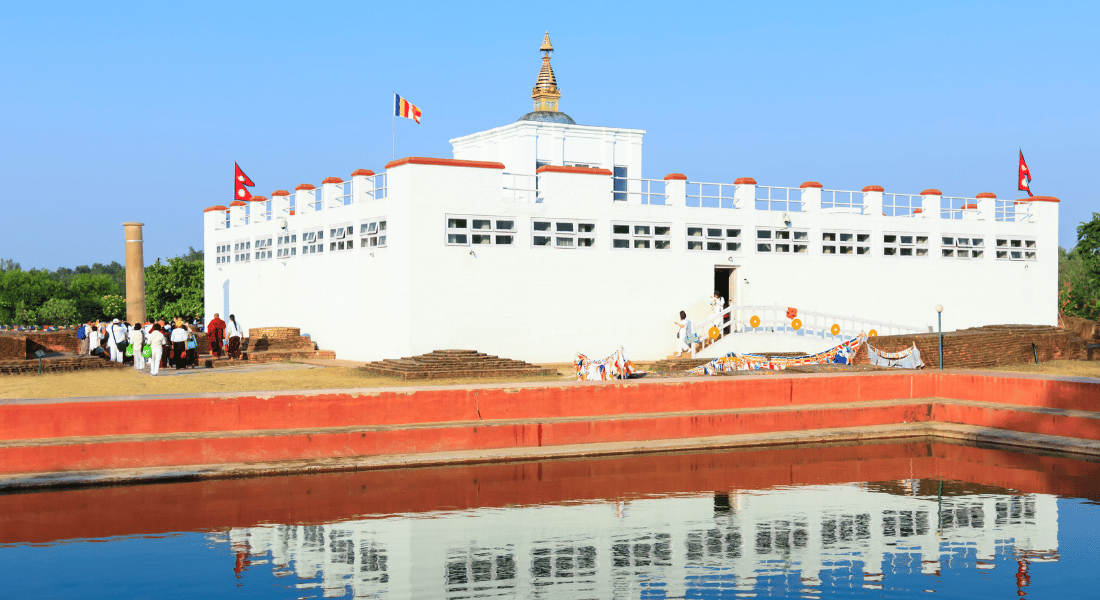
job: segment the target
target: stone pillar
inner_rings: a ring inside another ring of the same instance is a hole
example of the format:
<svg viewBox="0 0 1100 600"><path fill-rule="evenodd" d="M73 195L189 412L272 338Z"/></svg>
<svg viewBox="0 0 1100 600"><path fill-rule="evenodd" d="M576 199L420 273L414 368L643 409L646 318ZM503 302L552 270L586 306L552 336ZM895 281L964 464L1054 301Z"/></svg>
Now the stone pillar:
<svg viewBox="0 0 1100 600"><path fill-rule="evenodd" d="M144 224L136 222L124 222L126 278L126 313L127 321L133 324L146 321L145 287L142 228Z"/></svg>

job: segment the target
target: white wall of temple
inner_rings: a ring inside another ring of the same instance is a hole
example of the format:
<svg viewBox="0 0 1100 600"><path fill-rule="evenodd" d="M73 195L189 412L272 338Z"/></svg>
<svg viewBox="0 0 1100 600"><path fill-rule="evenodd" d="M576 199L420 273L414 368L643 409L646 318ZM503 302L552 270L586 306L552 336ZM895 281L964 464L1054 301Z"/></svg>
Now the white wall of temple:
<svg viewBox="0 0 1100 600"><path fill-rule="evenodd" d="M545 163L557 166L579 164L611 169L615 166L628 167L627 177L639 179L642 175L642 146L643 130L523 121L450 140L455 158L462 160L478 160L503 162L507 173L534 174L536 163Z"/></svg>
<svg viewBox="0 0 1100 600"><path fill-rule="evenodd" d="M690 589L708 583L697 579L733 575L738 590L752 590L759 579L796 570L804 586L820 586L822 572L853 570L858 562L864 568L851 574L872 586L894 573L932 573L946 566L993 564L1002 545L1041 561L1058 555L1057 499L1047 495L998 495L935 497L914 497L872 492L853 485L731 493L729 511L717 511L712 494L431 514L429 518L385 518L306 527L280 525L229 530L227 541L259 558L270 552L273 571L293 570L302 579L322 578L315 585L334 592L349 585L357 595L396 593L428 598L477 590L488 596L503 592L514 597L530 597L549 584L556 593L568 589L594 597L635 596L641 591L629 586L657 582L670 598L682 596Z"/></svg>
<svg viewBox="0 0 1100 600"><path fill-rule="evenodd" d="M216 246L250 241L278 235L279 219L219 229L222 212L206 212L206 314L234 312L245 326L296 326L343 359L373 360L459 347L537 362L568 362L576 351L602 358L622 345L634 359L659 359L673 352L676 314L683 309L697 322L709 315L716 267L737 269L731 299L740 304L771 304L923 327L936 325L935 304L944 304L944 330L1000 323L1056 324L1057 203L1030 202L1030 222L996 222L991 206L960 219L942 219L936 209L926 218L886 217L877 206L866 215L822 210L811 202L804 212L788 212L789 227L780 211L755 210L752 185L738 188L749 197L737 209L686 206L683 182L668 182L668 205L642 205L632 193L627 202L612 202L612 179L604 174L545 172L539 176L540 203L502 200L502 171L496 169L408 163L389 169L388 198L314 210L305 206L286 218L289 232L300 235L312 229L325 230L325 252L281 260L217 263ZM388 247L373 252L368 248L331 252L329 230L341 224L357 228L368 219L385 216L388 222ZM472 244L474 230L465 231L467 243L449 244L448 217L513 221L512 245ZM613 224L669 227L668 249L614 248ZM535 246L536 224L592 223L592 232L571 236L594 239L592 247L556 247L559 231L550 232L551 246ZM706 240L688 236L690 226L709 226L740 230L739 250L707 251ZM757 231L765 229L793 236L805 231L804 253L759 252ZM825 231L866 234L866 255L823 254ZM984 257L965 260L941 256L941 237L963 236L984 239ZM886 236L895 234L928 237L923 256L885 255ZM1035 260L997 260L996 239L1034 241ZM689 242L703 241L703 250L689 250Z"/></svg>
<svg viewBox="0 0 1100 600"><path fill-rule="evenodd" d="M387 221L387 232L392 228L408 230L409 204L382 199L316 210L301 203L296 206L294 215L276 213L271 220L258 219L253 225L217 230L218 212L207 212L205 283L206 322L219 312L224 320L233 313L244 327L285 326L299 328L323 349L334 350L339 357L391 357L409 354L406 324L413 304L409 296L408 259L409 236L388 236L386 247L360 247L361 225ZM332 228L351 226L354 232L343 241L355 240L353 250L331 250ZM322 230L321 253L303 253L305 234ZM233 244L250 239L252 257L246 262L234 260ZM271 259L255 258L257 239L272 239ZM228 262L218 263L217 246L230 246ZM279 257L277 253L285 247L296 251L292 257ZM279 245L279 237L294 236L295 243Z"/></svg>

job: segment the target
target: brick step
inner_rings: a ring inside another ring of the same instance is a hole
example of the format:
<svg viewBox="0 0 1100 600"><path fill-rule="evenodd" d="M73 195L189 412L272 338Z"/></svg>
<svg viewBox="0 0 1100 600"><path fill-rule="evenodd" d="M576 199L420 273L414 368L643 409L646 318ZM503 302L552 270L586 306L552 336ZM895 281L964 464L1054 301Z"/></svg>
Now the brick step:
<svg viewBox="0 0 1100 600"><path fill-rule="evenodd" d="M512 361L506 360L470 362L438 363L425 363L409 360L388 360L369 363L367 365L383 368L399 368L422 369L481 369L493 367L519 367L532 368L535 366L521 361Z"/></svg>
<svg viewBox="0 0 1100 600"><path fill-rule="evenodd" d="M65 372L83 370L105 369L129 367L131 365L125 365L93 356L63 356L61 357L43 358L41 364L42 372ZM39 363L38 359L26 359L24 360L8 360L0 361L0 375L38 373Z"/></svg>
<svg viewBox="0 0 1100 600"><path fill-rule="evenodd" d="M335 359L335 352L326 350L284 350L280 351L267 351L257 352L245 351L241 353L241 361L232 361L227 357L215 358L211 355L203 355L199 357L207 368L216 368L220 366L228 366L243 361L254 363L262 363L293 360L298 359Z"/></svg>
<svg viewBox="0 0 1100 600"><path fill-rule="evenodd" d="M404 454L413 449L430 447L434 451L459 451L501 448L560 446L631 441L682 440L736 435L818 431L839 427L890 427L902 423L928 427L941 423L973 426L994 432L1005 426L1016 432L1088 441L1100 448L1100 413L1002 405L997 403L938 399L904 399L898 400L776 407L766 410L755 408L518 419L462 420L385 425L309 426L287 429L196 431L57 437L0 441L0 474L93 470L202 464L217 455L220 462L250 462Z"/></svg>
<svg viewBox="0 0 1100 600"><path fill-rule="evenodd" d="M556 375L557 371L553 369L534 368L489 369L479 370L429 371L425 370L417 371L412 370L374 369L361 367L360 370L366 373L395 377L408 380L456 378L482 378L505 377L540 375Z"/></svg>

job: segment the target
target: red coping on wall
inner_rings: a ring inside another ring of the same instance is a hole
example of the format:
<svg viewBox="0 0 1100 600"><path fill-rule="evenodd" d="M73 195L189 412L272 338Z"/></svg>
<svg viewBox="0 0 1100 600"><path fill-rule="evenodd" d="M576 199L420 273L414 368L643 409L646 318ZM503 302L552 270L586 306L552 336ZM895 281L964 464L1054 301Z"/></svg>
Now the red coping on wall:
<svg viewBox="0 0 1100 600"><path fill-rule="evenodd" d="M750 177L739 177L734 182L735 185L740 185L744 184L755 185L758 183L754 178Z"/></svg>
<svg viewBox="0 0 1100 600"><path fill-rule="evenodd" d="M996 194L991 192L985 192L981 193L977 193L976 198L982 199L989 198L993 199L997 198Z"/></svg>
<svg viewBox="0 0 1100 600"><path fill-rule="evenodd" d="M1037 202L1047 202L1060 203L1060 199L1056 197L1050 196L1034 196L1027 198L1020 198L1016 203Z"/></svg>
<svg viewBox="0 0 1100 600"><path fill-rule="evenodd" d="M504 169L505 167L501 162L465 160L422 157L406 157L389 162L384 166L387 170L395 167L409 164L418 165L443 166L496 169Z"/></svg>
<svg viewBox="0 0 1100 600"><path fill-rule="evenodd" d="M803 189L808 188L823 188L822 184L816 181L804 181L799 187Z"/></svg>
<svg viewBox="0 0 1100 600"><path fill-rule="evenodd" d="M237 206L246 206L248 202L238 200L233 202L229 205L230 207Z"/></svg>
<svg viewBox="0 0 1100 600"><path fill-rule="evenodd" d="M287 196L291 195L289 191L285 190L277 190L271 193L272 196Z"/></svg>
<svg viewBox="0 0 1100 600"><path fill-rule="evenodd" d="M862 188L862 192L884 192L884 187L877 185L869 185Z"/></svg>
<svg viewBox="0 0 1100 600"><path fill-rule="evenodd" d="M358 169L351 173L351 177L360 176L373 176L376 174L372 170L366 169Z"/></svg>
<svg viewBox="0 0 1100 600"><path fill-rule="evenodd" d="M214 205L216 206L211 206L203 210L205 211L202 212L223 211L227 210L229 209L225 206L219 205Z"/></svg>
<svg viewBox="0 0 1100 600"><path fill-rule="evenodd" d="M681 173L670 173L663 178L667 181L670 180L681 180L686 181L687 179L686 175Z"/></svg>
<svg viewBox="0 0 1100 600"><path fill-rule="evenodd" d="M923 209L921 208L916 208L914 209L913 210L913 214L919 214L923 213Z"/></svg>
<svg viewBox="0 0 1100 600"><path fill-rule="evenodd" d="M296 186L295 189L296 191L305 190L314 190L315 186L311 184L307 183L303 183Z"/></svg>
<svg viewBox="0 0 1100 600"><path fill-rule="evenodd" d="M566 166L547 165L537 169L535 173L542 173L546 172L553 173L575 173L597 175L612 176L612 171L602 168Z"/></svg>
<svg viewBox="0 0 1100 600"><path fill-rule="evenodd" d="M343 183L342 179L338 177L326 177L322 182L322 184L332 184Z"/></svg>
<svg viewBox="0 0 1100 600"><path fill-rule="evenodd" d="M924 196L925 195L942 195L941 190L933 188L929 188L931 189L926 189L922 191L920 195Z"/></svg>
<svg viewBox="0 0 1100 600"><path fill-rule="evenodd" d="M260 195L256 195L258 196L253 196L248 200L251 202L264 202L269 201L267 197Z"/></svg>
<svg viewBox="0 0 1100 600"><path fill-rule="evenodd" d="M976 210L978 207L978 205L974 203L967 203L969 204L964 204L962 207L963 210Z"/></svg>

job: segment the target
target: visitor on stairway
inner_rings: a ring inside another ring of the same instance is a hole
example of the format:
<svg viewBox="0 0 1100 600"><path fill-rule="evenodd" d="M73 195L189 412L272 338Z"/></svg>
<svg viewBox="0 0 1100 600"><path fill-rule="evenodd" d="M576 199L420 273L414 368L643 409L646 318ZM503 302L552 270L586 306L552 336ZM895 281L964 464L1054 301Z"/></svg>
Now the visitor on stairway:
<svg viewBox="0 0 1100 600"><path fill-rule="evenodd" d="M228 341L228 353L231 360L238 360L240 357L240 346L243 335L243 330L239 323L235 320L235 315L229 314L229 321L226 325L226 333Z"/></svg>
<svg viewBox="0 0 1100 600"><path fill-rule="evenodd" d="M693 325L691 320L687 318L686 311L680 311L680 320L674 322L678 328L677 334L678 352L682 355L685 353L689 353L691 349L687 341L692 334Z"/></svg>

